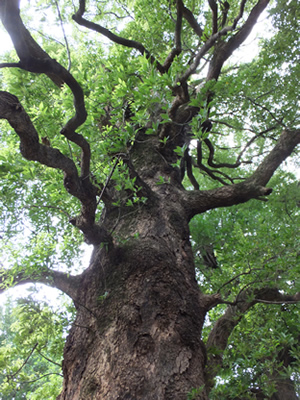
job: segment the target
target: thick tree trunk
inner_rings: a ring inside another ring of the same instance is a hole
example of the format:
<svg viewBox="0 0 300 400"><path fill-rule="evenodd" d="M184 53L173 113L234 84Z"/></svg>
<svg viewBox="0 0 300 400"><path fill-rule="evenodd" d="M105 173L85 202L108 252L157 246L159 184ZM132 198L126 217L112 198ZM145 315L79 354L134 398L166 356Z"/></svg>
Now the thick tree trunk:
<svg viewBox="0 0 300 400"><path fill-rule="evenodd" d="M76 302L77 318L67 339L64 355L64 386L59 400L120 399L152 400L186 399L188 392L205 384L204 369L206 361L205 348L201 340L201 333L207 306L202 298L196 281L192 250L189 238L188 217L181 197L183 189L176 179L168 184L158 185L159 176L163 176L167 163L147 136L143 146L135 145L131 150L131 161L138 176L149 189L150 197L147 203L133 208L107 208L102 218L102 225L109 231L113 231L114 243L95 250L89 269L83 274ZM204 391L196 398L207 399Z"/></svg>
<svg viewBox="0 0 300 400"><path fill-rule="evenodd" d="M205 309L201 306L199 292L195 278L192 255L186 225L178 234L165 215L147 215L143 212L127 223L128 232L137 225L144 226L139 238L133 238L109 252L104 248L95 252L94 258L80 285L80 295L76 303L78 314L67 340L65 349L63 366L65 381L60 400L117 399L171 399L186 399L189 391L204 385L204 367L206 359L205 350L201 340L201 329L204 321ZM174 223L178 225L180 216L174 214ZM206 399L204 394L198 399Z"/></svg>

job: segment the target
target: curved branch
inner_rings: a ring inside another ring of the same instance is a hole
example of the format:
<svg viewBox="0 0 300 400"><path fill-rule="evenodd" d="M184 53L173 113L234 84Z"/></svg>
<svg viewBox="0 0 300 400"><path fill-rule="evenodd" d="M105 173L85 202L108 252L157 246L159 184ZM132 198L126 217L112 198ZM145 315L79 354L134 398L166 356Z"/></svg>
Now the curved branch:
<svg viewBox="0 0 300 400"><path fill-rule="evenodd" d="M246 39L251 32L253 27L257 21L258 18L267 6L271 0L259 0L257 4L253 8L250 13L246 21L236 34L226 42L221 43L221 45L217 47L213 57L210 64L209 70L207 76L207 81L214 79L217 80L220 74L222 67L224 63L231 55ZM241 18L243 14L246 1L247 0L243 0L240 5L240 10L239 15L235 18L234 22L231 27L226 27L222 29L219 33L225 30L230 31L234 31L238 22Z"/></svg>
<svg viewBox="0 0 300 400"><path fill-rule="evenodd" d="M220 163L216 164L213 160L215 151L214 147L211 142L207 137L204 141L207 146L209 150L209 155L208 160L207 162L210 167L215 168L221 168L225 167L230 168L236 168L240 166L241 162L242 161L238 161L234 164L226 163Z"/></svg>
<svg viewBox="0 0 300 400"><path fill-rule="evenodd" d="M5 63L0 65L0 67L17 67L30 72L41 73L45 73L56 85L60 87L65 83L68 85L72 92L74 99L75 114L66 124L61 131L64 136L82 148L81 163L81 176L86 178L89 182L90 164L90 147L87 141L80 135L74 131L85 122L87 115L84 102L84 96L82 88L73 76L61 65L54 59L51 58L38 44L32 37L24 25L20 15L20 11L16 1L4 0L0 4L0 16L4 26L12 40L20 61L19 63Z"/></svg>
<svg viewBox="0 0 300 400"><path fill-rule="evenodd" d="M250 291L244 291L238 295L234 304L229 306L222 317L219 318L213 327L209 335L206 345L209 354L209 349L213 350L209 358L206 369L207 382L211 389L213 383L213 379L218 373L222 364L223 353L227 346L228 340L233 330L238 324L246 312L256 304L260 302L263 302L267 304L272 304L295 303L300 301L298 294L294 296L286 295L282 294L278 289L270 288L264 288L254 292Z"/></svg>
<svg viewBox="0 0 300 400"><path fill-rule="evenodd" d="M81 188L76 167L73 161L64 155L58 150L51 147L39 143L39 136L30 119L20 103L17 97L5 91L0 91L0 119L6 119L14 129L18 135L21 141L20 149L22 154L26 159L36 161L50 167L62 170L72 183L70 190L74 196L80 199L84 198Z"/></svg>
<svg viewBox="0 0 300 400"><path fill-rule="evenodd" d="M10 270L1 269L0 272L0 294L1 294L11 287L18 286L29 283L35 284L36 283L44 284L50 287L59 289L60 290L69 296L72 300L76 301L77 295L79 288L80 279L80 275L76 276L73 276L69 274L49 269L40 273L40 275L33 276L29 276L24 272L19 273L14 276L12 284L7 288L5 281L11 278Z"/></svg>
<svg viewBox="0 0 300 400"><path fill-rule="evenodd" d="M187 174L189 179L193 186L195 190L199 190L199 185L196 179L193 174L192 169L192 159L189 153L188 149L186 149L184 154L184 158L186 162Z"/></svg>
<svg viewBox="0 0 300 400"><path fill-rule="evenodd" d="M0 68L13 68L11 67L15 68L18 67L16 68L21 68L20 62L13 62L9 63L0 63Z"/></svg>
<svg viewBox="0 0 300 400"><path fill-rule="evenodd" d="M16 377L19 373L25 366L28 362L30 358L36 349L38 345L38 341L33 347L21 366L19 367L17 371L12 374L7 375L7 377L8 381Z"/></svg>
<svg viewBox="0 0 300 400"><path fill-rule="evenodd" d="M176 56L177 56L181 53L182 49L181 40L182 20L183 12L183 6L182 1L178 0L177 0L176 4L177 8L177 17L175 29L175 39L174 37L175 46L169 54L166 59L163 65L164 70L167 72L169 69Z"/></svg>
<svg viewBox="0 0 300 400"><path fill-rule="evenodd" d="M83 136L74 131L85 122L87 115L85 107L83 90L74 77L62 66L48 55L34 40L24 25L20 16L18 1L3 0L0 4L0 16L5 27L11 37L20 60L18 66L27 71L46 74L59 86L66 82L72 92L74 100L75 115L66 123L61 132L67 139L73 142L81 148L81 173L79 178L76 166L69 158L63 156L58 150L39 144L38 135L29 118L15 97L5 92L1 93L1 106L2 110L0 118L7 119L21 139L21 153L26 159L37 161L45 165L63 170L65 174L64 179L64 185L68 192L79 199L82 204L81 213L77 218L73 218L70 222L81 230L84 234L87 242L93 244L99 244L103 242L111 243L111 237L105 230L95 224L95 216L97 205L96 197L98 190L90 181L90 161L91 157L90 146ZM17 106L11 103L17 102Z"/></svg>
<svg viewBox="0 0 300 400"><path fill-rule="evenodd" d="M57 366L61 368L62 366L62 364L60 363L58 363L54 361L47 357L43 354L38 349L36 350L39 355L46 360L52 364Z"/></svg>
<svg viewBox="0 0 300 400"><path fill-rule="evenodd" d="M186 20L197 35L201 38L203 34L203 30L199 24L198 23L192 12L186 7L184 6L182 1L180 0L181 4L182 2L183 12L183 16Z"/></svg>
<svg viewBox="0 0 300 400"><path fill-rule="evenodd" d="M73 20L80 25L97 32L101 34L117 44L120 44L126 47L133 48L139 51L143 55L145 54L147 59L149 59L152 64L157 68L160 73L165 73L166 71L163 65L161 65L149 51L139 42L132 40L124 38L113 33L107 29L100 25L87 20L82 17L85 11L85 0L80 0L80 5L78 11L72 17Z"/></svg>
<svg viewBox="0 0 300 400"><path fill-rule="evenodd" d="M218 30L218 6L215 0L208 0L209 5L212 11L212 26L213 28L212 33L215 34Z"/></svg>
<svg viewBox="0 0 300 400"><path fill-rule="evenodd" d="M233 180L229 176L222 172L217 170L212 170L208 168L202 163L198 164L194 166L197 167L201 170L205 172L210 178L219 182L225 186L229 184L227 182L220 177L214 174L220 174L230 182L233 183Z"/></svg>
<svg viewBox="0 0 300 400"><path fill-rule="evenodd" d="M37 161L46 166L64 171L64 186L69 193L80 200L82 205L80 216L70 221L80 229L85 235L87 242L94 244L98 244L111 241L110 236L104 229L95 224L95 214L97 206L96 196L97 192L97 188L88 183L85 177L79 177L75 163L70 159L62 154L59 150L39 143L39 137L29 117L21 105L17 97L7 92L0 91L0 119L6 119L15 131L19 137L21 142L20 147L21 153L27 160ZM82 135L78 135L79 139Z"/></svg>
<svg viewBox="0 0 300 400"><path fill-rule="evenodd" d="M56 75L56 61L49 56L36 42L32 37L24 25L21 19L18 1L2 0L0 3L0 17L4 26L11 38L18 56L20 60L19 67L30 72L44 72L56 85L60 87L63 85L63 81L60 77Z"/></svg>
<svg viewBox="0 0 300 400"><path fill-rule="evenodd" d="M244 164L250 164L252 163L251 159L250 161L241 161L241 158L247 147L249 147L252 142L258 137L262 135L260 134L261 135L257 135L248 142L244 148L240 153L237 158L236 162L234 164L226 163L215 163L213 159L214 158L215 150L213 145L209 139L207 137L204 141L207 146L209 150L209 154L207 162L210 167L215 168L228 168L232 169L237 168L243 163Z"/></svg>
<svg viewBox="0 0 300 400"><path fill-rule="evenodd" d="M300 129L291 131L285 130L281 135L275 146L262 162L253 174L243 182L206 191L193 191L184 193L183 197L185 202L185 207L188 218L192 218L196 214L202 213L210 209L221 207L225 207L246 202L251 199L271 194L272 189L265 186L281 163L289 156L300 142Z"/></svg>

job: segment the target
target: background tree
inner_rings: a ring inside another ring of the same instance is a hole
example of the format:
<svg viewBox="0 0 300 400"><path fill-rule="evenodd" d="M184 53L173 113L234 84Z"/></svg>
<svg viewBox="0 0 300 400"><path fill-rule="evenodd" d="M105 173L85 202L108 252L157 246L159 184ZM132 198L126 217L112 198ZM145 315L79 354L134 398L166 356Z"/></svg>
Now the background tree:
<svg viewBox="0 0 300 400"><path fill-rule="evenodd" d="M1 345L0 352L1 376L0 375L1 387L1 399L8 400L13 398L17 400L24 399L39 399L47 395L47 398L56 398L60 391L62 383L61 366L62 351L64 344L64 332L69 320L65 311L61 312L56 309L54 314L47 304L37 303L30 297L27 299L19 299L16 306L9 298L1 311L1 336L0 341Z"/></svg>
<svg viewBox="0 0 300 400"><path fill-rule="evenodd" d="M26 28L21 18L18 1L0 0L1 19L14 44L16 55L7 55L2 64L2 90L0 94L0 117L9 122L2 129L1 161L3 233L2 289L30 282L40 282L59 289L71 298L76 308L76 317L65 344L63 365L64 383L59 399L142 399L273 398L296 398L298 328L294 323L299 299L298 188L295 177L278 169L295 152L300 140L298 105L296 101L300 28L296 1L276 2L270 12L273 17L273 36L262 43L260 55L250 63L237 67L229 62L232 53L245 42L258 18L269 4L268 0L230 2L202 1L146 2L136 1L103 3L79 1L75 9L67 2L30 3L39 17L25 12ZM90 265L76 276L73 260L80 254L80 230L86 242L94 246ZM65 43L49 40L50 27L62 24L71 15L75 24L62 31ZM45 32L35 39L27 26ZM50 19L51 10L56 12L57 20Z"/></svg>

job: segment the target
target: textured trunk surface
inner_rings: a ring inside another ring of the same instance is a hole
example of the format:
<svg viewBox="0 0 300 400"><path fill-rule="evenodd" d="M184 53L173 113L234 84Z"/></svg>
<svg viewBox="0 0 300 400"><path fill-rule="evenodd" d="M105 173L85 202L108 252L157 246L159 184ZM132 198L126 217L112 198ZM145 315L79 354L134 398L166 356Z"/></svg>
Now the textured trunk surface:
<svg viewBox="0 0 300 400"><path fill-rule="evenodd" d="M114 245L95 249L91 264L82 277L78 298L76 302L77 316L66 343L63 368L65 380L60 400L87 400L91 399L108 400L126 399L139 400L185 400L192 389L204 385L204 367L206 360L205 348L201 340L201 331L206 311L201 302L200 294L195 277L195 270L189 237L188 218L182 199L183 189L175 176L170 178L170 168L148 137L140 137L144 142L142 147L137 143L131 150L131 162L140 179L145 183L150 197L146 203L133 208L107 208L102 215L102 224L109 232L113 231ZM166 176L167 184L157 184L161 177ZM203 393L198 399L207 399Z"/></svg>
<svg viewBox="0 0 300 400"><path fill-rule="evenodd" d="M205 313L201 308L198 286L195 280L191 249L185 229L176 237L171 234L172 226L158 215L143 221L138 218L132 221L133 225L144 224L147 230L145 237L133 238L108 253L104 248L95 252L91 265L80 285L80 295L76 304L78 313L66 343L63 366L65 379L61 400L115 399L171 399L186 399L189 391L204 384L203 368L206 360L204 347L200 338ZM154 230L161 233L159 237L149 234Z"/></svg>

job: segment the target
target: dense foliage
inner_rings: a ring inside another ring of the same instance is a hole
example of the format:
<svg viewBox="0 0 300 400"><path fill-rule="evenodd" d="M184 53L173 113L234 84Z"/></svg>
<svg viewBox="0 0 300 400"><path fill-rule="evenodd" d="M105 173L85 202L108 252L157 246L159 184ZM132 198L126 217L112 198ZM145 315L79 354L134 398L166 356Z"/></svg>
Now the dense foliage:
<svg viewBox="0 0 300 400"><path fill-rule="evenodd" d="M275 0L264 15L269 32L260 32L261 38L243 51L259 51L258 55L246 63L227 57L219 74L208 66L218 62L218 56L235 37L256 5L263 1L201 1L148 1L140 0L100 2L86 1L87 19L99 27L98 32L84 28L76 2L32 1L22 4L22 19L37 42L52 57L70 71L83 90L87 119L75 129L91 144L89 179L97 190L96 223L100 220L109 184L113 187L113 206L117 208L142 208L148 200L126 159L142 126L149 139L159 132L160 147L166 150L171 139L162 132L175 120L176 98L182 98L181 90L188 83L188 105L199 111L180 124L188 131L184 142L180 141L163 154L176 171L184 169L183 185L188 190L209 190L242 182L249 178L278 142L282 131L299 129L300 21L297 0ZM211 210L197 215L190 222L191 237L199 286L204 293L221 295L222 300L208 312L203 334L203 341L209 344L212 327L225 316L228 306L237 307L239 297L247 293L249 307L235 310L233 317L235 327L224 334L229 337L225 347L208 346L208 359L221 359L210 395L210 399L272 398L280 381L294 385L296 393L300 393L299 313L300 263L300 191L296 172L300 164L295 149L290 159L277 170L270 183L273 191L270 197L262 195L245 203ZM92 245L94 236L76 216L83 212L84 196L71 189L67 192L62 170L49 163L27 161L19 152L19 138L10 124L1 120L0 178L1 182L0 210L1 214L2 290L21 283L38 281L54 286L49 270L75 274L81 270L82 232ZM1 309L0 352L0 389L5 399L37 399L46 394L49 400L58 395L63 338L72 318L69 310L53 313L51 306L24 299L14 306L9 302ZM58 150L83 173L82 146L60 130L74 114L73 85L57 86L43 74L16 67L20 57L12 50L2 56L0 88L17 96L44 144ZM234 27L220 36L196 63L200 46L227 26ZM172 178L162 174L157 181L158 187L170 183ZM197 388L188 395L190 399L197 397ZM203 130L203 124L209 120L211 127ZM0 7L2 15L5 1L1 0ZM188 12L198 16L194 21ZM217 19L214 5L219 7ZM243 7L242 17L236 20Z"/></svg>

